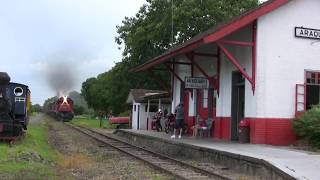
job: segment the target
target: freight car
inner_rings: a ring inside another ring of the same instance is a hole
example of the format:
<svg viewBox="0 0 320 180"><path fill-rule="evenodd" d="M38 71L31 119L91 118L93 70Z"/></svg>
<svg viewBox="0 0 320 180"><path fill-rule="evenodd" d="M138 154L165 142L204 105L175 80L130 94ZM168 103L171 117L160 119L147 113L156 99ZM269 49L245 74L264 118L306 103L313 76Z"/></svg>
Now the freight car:
<svg viewBox="0 0 320 180"><path fill-rule="evenodd" d="M11 141L22 135L25 130L27 130L28 121L29 121L30 108L31 104L30 99L30 91L27 85L16 83L10 82L10 78L8 74L4 72L0 72L0 140L7 140Z"/></svg>
<svg viewBox="0 0 320 180"><path fill-rule="evenodd" d="M73 104L73 100L70 98L66 96L62 96L55 101L49 105L48 110L50 115L54 117L60 121L70 121L73 119L74 115Z"/></svg>

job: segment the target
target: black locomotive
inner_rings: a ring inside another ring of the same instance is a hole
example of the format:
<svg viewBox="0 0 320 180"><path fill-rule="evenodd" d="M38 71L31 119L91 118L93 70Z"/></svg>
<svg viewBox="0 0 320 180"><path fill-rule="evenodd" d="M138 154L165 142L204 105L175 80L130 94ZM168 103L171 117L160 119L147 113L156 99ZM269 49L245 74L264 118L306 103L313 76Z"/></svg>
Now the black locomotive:
<svg viewBox="0 0 320 180"><path fill-rule="evenodd" d="M0 72L0 140L7 140L11 141L22 135L27 128L29 117L31 103L30 102L30 91L28 86L22 84L14 83L10 82L10 78L8 74L4 72Z"/></svg>

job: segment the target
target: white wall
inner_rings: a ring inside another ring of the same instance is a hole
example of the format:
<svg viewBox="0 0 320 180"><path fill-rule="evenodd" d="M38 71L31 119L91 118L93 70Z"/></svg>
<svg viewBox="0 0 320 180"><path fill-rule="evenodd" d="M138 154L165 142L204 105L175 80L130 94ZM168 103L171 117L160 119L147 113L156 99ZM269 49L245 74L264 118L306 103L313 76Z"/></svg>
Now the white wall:
<svg viewBox="0 0 320 180"><path fill-rule="evenodd" d="M132 106L132 129L133 129L137 130L138 126L138 105L139 105L141 104L137 103L134 102ZM136 111L134 110L134 106L136 106Z"/></svg>
<svg viewBox="0 0 320 180"><path fill-rule="evenodd" d="M216 75L216 69L217 59L212 57L195 56L194 59L205 72L210 76L212 76ZM176 78L174 78L173 98L172 107L172 111L173 113L175 108L180 102L180 89L181 85L180 81ZM186 76L191 76L191 66L189 65L175 65L175 71L179 76L182 80L184 80ZM196 114L196 92L197 91L193 90L193 98L189 92L189 116L195 116ZM216 48L216 47L212 45L207 45L209 46L206 46L196 50L196 52L201 53L208 53L215 54L217 53ZM198 69L195 65L194 68L194 77L205 77ZM182 62L186 62L190 63L190 61L184 56L179 56L176 61Z"/></svg>
<svg viewBox="0 0 320 180"><path fill-rule="evenodd" d="M148 104L142 103L141 102L140 111L140 122L139 120L140 124L139 129L143 130L147 130L147 111L146 113L145 109L147 105Z"/></svg>
<svg viewBox="0 0 320 180"><path fill-rule="evenodd" d="M220 94L217 100L217 117L231 117L231 102L232 80L232 71L239 71L235 67L225 55L221 50L221 62L220 85ZM252 73L252 68L251 47L243 47L231 45L224 45L242 67L246 70L247 74L251 77ZM256 114L256 99L253 94L252 87L247 79L245 82L245 117L254 117ZM225 38L229 40L236 40L250 42L252 41L252 25L244 28Z"/></svg>
<svg viewBox="0 0 320 180"><path fill-rule="evenodd" d="M180 102L180 93L181 83L179 79L177 79L174 75L173 97L172 105L171 109L173 114L175 109L175 108ZM191 76L191 66L187 65L176 64L175 67L175 71L178 75L184 82L185 77L190 76ZM177 63L178 62L191 62L184 56L180 56L176 58Z"/></svg>
<svg viewBox="0 0 320 180"><path fill-rule="evenodd" d="M271 118L275 117L280 118L290 118L294 117L295 105L295 84L300 83L304 83L304 72L306 69L315 70L320 70L320 42L315 40L295 38L294 31L295 26L312 28L316 29L320 29L320 0L294 0L276 10L258 19L258 30L257 39L258 43L257 50L257 67L259 87L257 87L258 101L257 112L257 116Z"/></svg>

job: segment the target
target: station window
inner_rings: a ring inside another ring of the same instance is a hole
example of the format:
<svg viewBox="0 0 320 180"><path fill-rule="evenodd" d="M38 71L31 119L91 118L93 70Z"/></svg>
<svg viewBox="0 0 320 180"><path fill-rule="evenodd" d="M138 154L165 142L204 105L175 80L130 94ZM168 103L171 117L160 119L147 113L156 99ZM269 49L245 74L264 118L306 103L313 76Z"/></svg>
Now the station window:
<svg viewBox="0 0 320 180"><path fill-rule="evenodd" d="M320 72L312 72L308 71L310 72L306 72L306 108L309 109L314 105L320 104Z"/></svg>
<svg viewBox="0 0 320 180"><path fill-rule="evenodd" d="M306 75L307 84L314 85L320 85L320 72L307 72Z"/></svg>
<svg viewBox="0 0 320 180"><path fill-rule="evenodd" d="M150 107L149 112L157 112L158 110L158 105L152 105L151 103ZM149 111L148 110L148 106L146 104L145 108L145 112Z"/></svg>
<svg viewBox="0 0 320 180"><path fill-rule="evenodd" d="M134 112L136 112L136 105L134 105Z"/></svg>

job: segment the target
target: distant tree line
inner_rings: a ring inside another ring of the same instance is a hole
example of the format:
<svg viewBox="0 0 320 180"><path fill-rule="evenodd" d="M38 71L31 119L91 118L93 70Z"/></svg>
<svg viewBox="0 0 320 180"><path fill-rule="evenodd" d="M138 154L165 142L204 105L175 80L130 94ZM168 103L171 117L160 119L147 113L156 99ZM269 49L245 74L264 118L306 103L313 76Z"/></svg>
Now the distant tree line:
<svg viewBox="0 0 320 180"><path fill-rule="evenodd" d="M125 102L130 89L134 88L157 89L162 89L150 76L150 72L134 73L129 70L161 54L171 48L181 43L219 23L229 19L241 13L258 5L258 0L176 0L172 1L156 0L147 0L147 3L142 6L137 14L133 17L125 17L121 25L117 26L117 30L118 36L114 39L118 45L124 47L122 61L116 64L112 69L97 76L88 79L83 83L81 92L90 107L98 111L112 112L116 115L129 109L129 107ZM169 82L169 72L154 72L155 75Z"/></svg>

